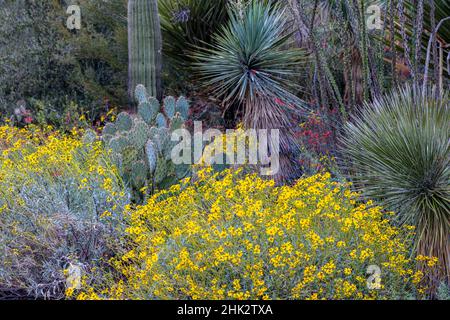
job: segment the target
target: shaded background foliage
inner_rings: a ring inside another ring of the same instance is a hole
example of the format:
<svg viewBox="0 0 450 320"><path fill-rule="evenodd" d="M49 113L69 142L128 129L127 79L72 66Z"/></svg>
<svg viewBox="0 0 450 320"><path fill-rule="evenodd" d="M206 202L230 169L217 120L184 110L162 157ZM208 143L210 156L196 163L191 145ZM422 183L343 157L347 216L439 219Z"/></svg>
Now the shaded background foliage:
<svg viewBox="0 0 450 320"><path fill-rule="evenodd" d="M58 99L57 95L63 93L75 98L80 92L80 82L74 79L75 64L73 58L73 49L68 43L64 41L55 21L57 4L53 2L31 1L7 1L1 6L0 47L0 101L2 110L11 112L15 102L26 97L32 97L46 99Z"/></svg>
<svg viewBox="0 0 450 320"><path fill-rule="evenodd" d="M3 117L9 117L18 105L24 105L34 113L43 109L45 121L59 125L64 122L64 111L69 108L72 101L94 118L100 113L102 108L107 107L111 104L122 105L126 104L126 67L127 63L126 8L126 1L103 1L81 0L83 27L78 31L69 31L65 26L67 16L66 11L68 4L64 1L45 1L22 0L18 1L5 1L0 10L0 111Z"/></svg>

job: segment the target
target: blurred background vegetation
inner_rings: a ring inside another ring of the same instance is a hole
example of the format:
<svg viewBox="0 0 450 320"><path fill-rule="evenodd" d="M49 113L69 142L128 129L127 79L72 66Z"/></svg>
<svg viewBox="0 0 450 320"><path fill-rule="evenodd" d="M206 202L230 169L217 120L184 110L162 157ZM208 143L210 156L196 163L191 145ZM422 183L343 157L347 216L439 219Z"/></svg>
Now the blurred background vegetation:
<svg viewBox="0 0 450 320"><path fill-rule="evenodd" d="M128 53L127 44L127 0L79 0L75 1L61 0L44 1L28 0L2 1L0 12L0 110L3 118L12 117L15 109L22 105L34 115L34 121L48 122L60 126L75 119L67 119L69 111L77 110L87 114L90 121L94 121L111 108L128 109L127 84ZM449 15L450 5L443 1L403 0L352 1L320 0L275 0L284 7L290 35L289 46L300 47L308 51L312 59L301 73L293 71L296 95L313 106L324 107L328 110L338 109L338 124L329 119L328 125L339 126L363 101L380 95L399 83L410 80L417 82L424 71L429 35L441 20ZM158 0L163 40L163 78L165 94L184 94L200 101L204 105L214 97L192 68L195 58L195 52L212 44L212 36L223 29L229 19L228 7L242 12L248 0ZM449 84L448 63L450 28L448 23L443 23L432 43L429 61L429 78L441 87ZM79 4L82 9L82 26L80 30L69 31L65 25L67 17L66 10L69 4ZM373 4L381 5L383 25L381 29L369 30L366 25L366 9Z"/></svg>
<svg viewBox="0 0 450 320"><path fill-rule="evenodd" d="M111 106L125 106L127 102L126 93L127 62L126 1L102 1L84 0L77 2L83 7L82 26L81 30L69 31L66 27L68 1L5 1L0 10L0 113L5 117L13 115L14 109L23 106L42 121L61 126L67 121L68 111L75 108L87 113L94 119L103 111Z"/></svg>

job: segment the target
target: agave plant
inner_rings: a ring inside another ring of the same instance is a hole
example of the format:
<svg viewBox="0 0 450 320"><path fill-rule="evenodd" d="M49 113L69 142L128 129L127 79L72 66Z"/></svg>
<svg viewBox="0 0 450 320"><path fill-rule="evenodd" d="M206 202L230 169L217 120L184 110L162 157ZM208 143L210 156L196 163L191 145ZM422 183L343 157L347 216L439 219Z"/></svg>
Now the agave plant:
<svg viewBox="0 0 450 320"><path fill-rule="evenodd" d="M375 101L371 104L366 104L364 110L346 125L343 151L351 161L352 176L355 184L367 197L378 200L390 210L397 212L398 223L415 225L417 233L415 247L417 255L433 256L439 259L440 269L436 276L443 280L449 281L450 269L450 108L448 91L442 97L436 98L434 89L429 89L425 92L418 88L408 86Z"/></svg>
<svg viewBox="0 0 450 320"><path fill-rule="evenodd" d="M280 5L269 1L259 1L253 0L241 10L229 10L230 21L220 32L213 36L213 45L206 48L200 48L192 56L198 61L195 66L205 87L209 88L217 97L222 99L227 107L236 104L243 108L243 121L246 128L267 129L282 129L281 140L281 148L282 154L295 154L295 144L290 133L286 129L292 127L290 112L297 111L306 105L293 94L292 76L305 56L303 52L297 49L289 49L288 43L290 38L287 28L285 12ZM294 174L293 167L288 165L289 161L285 161L284 175Z"/></svg>

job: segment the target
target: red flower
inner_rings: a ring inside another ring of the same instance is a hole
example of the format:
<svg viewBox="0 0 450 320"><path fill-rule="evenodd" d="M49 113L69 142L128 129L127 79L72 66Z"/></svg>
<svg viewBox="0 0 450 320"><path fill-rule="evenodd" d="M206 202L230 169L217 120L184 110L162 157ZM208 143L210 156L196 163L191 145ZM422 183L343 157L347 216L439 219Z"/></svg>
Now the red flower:
<svg viewBox="0 0 450 320"><path fill-rule="evenodd" d="M28 116L24 118L24 122L27 124L31 124L33 122L33 118L30 116Z"/></svg>

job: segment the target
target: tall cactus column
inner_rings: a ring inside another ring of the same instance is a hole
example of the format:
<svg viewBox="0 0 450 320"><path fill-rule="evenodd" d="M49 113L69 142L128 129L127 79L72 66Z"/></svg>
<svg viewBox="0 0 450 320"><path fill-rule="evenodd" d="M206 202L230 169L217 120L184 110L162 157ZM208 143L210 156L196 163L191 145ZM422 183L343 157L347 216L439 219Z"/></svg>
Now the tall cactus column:
<svg viewBox="0 0 450 320"><path fill-rule="evenodd" d="M138 84L144 85L148 90L150 95L158 99L162 99L162 83L161 79L162 67L162 40L157 0L128 0L128 36L129 58L129 70L128 89L130 101L133 101L134 90Z"/></svg>

